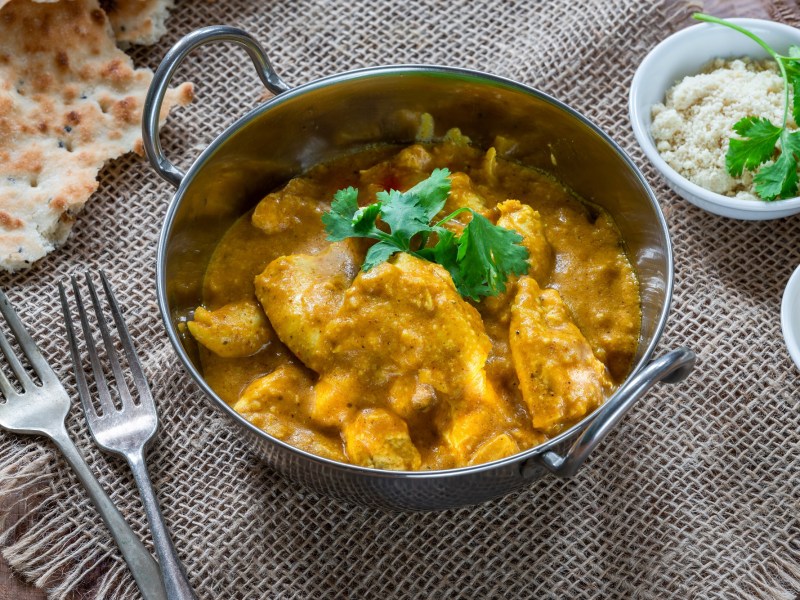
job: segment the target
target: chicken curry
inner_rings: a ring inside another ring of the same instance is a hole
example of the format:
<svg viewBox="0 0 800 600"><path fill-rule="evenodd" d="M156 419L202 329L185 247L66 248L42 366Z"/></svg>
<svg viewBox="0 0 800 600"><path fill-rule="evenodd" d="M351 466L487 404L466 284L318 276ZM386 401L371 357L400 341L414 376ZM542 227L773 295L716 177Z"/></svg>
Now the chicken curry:
<svg viewBox="0 0 800 600"><path fill-rule="evenodd" d="M241 415L273 436L306 451L338 461L382 469L409 470L454 468L500 459L543 442L583 418L604 402L628 373L638 344L641 319L639 286L619 232L607 212L583 202L548 174L499 158L493 148L485 153L455 137L433 144L372 147L313 168L266 197L227 231L210 260L204 283L203 303L186 325L199 346L203 374L209 385ZM474 213L519 234L528 258L527 274L509 276L501 293L476 300L460 295L447 268L401 251L366 271L361 266L374 240L352 238L329 242L322 219L337 191L351 185L358 190L358 205L367 206L383 190L406 190L428 177L435 168L449 168L450 189L442 216L463 207L471 208L445 225L455 233L463 230Z"/></svg>

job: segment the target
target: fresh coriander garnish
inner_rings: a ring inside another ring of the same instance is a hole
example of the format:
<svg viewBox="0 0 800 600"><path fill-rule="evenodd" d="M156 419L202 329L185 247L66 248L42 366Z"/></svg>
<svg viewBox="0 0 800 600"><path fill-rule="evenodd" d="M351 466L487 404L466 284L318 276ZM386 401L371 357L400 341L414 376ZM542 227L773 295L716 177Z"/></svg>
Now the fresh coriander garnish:
<svg viewBox="0 0 800 600"><path fill-rule="evenodd" d="M773 163L760 169L753 179L758 195L765 200L774 200L779 197L786 198L797 196L798 186L798 158L800 154L800 131L789 132L786 126L790 108L790 86L793 91L792 114L796 123L800 123L800 46L792 45L785 56L778 53L763 40L745 28L725 20L702 13L696 13L692 16L698 20L726 26L747 36L764 48L776 62L784 82L784 109L781 126L776 126L768 118L752 116L746 117L734 124L733 129L742 139L731 138L726 158L726 167L729 173L736 177L740 176L745 168L754 172L760 165L774 157L777 145L780 141L780 153Z"/></svg>
<svg viewBox="0 0 800 600"><path fill-rule="evenodd" d="M361 269L368 271L398 252L404 252L441 265L449 271L459 294L477 301L486 296L494 296L504 291L509 274L522 275L528 272L528 250L520 244L523 238L516 232L493 224L482 215L466 207L458 209L434 224L432 221L445 205L451 187L448 169L435 169L429 177L405 192L394 190L379 192L376 196L377 202L364 207L357 206L358 190L352 187L336 191L330 211L321 216L329 241L339 241L349 238L366 238L378 240L367 253ZM470 212L473 217L459 235L443 227L444 223L465 212ZM389 228L389 233L378 227L378 219Z"/></svg>

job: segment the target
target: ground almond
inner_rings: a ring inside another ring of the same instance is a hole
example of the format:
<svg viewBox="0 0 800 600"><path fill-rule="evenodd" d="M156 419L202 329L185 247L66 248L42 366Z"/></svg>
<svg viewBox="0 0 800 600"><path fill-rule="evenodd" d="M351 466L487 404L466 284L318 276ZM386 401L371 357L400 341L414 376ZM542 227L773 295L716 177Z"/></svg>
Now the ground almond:
<svg viewBox="0 0 800 600"><path fill-rule="evenodd" d="M710 191L732 197L750 200L758 199L754 188L752 172L745 171L740 177L732 177L726 170L725 159L734 124L746 116L766 117L776 125L780 125L783 117L783 81L773 60L757 61L746 57L738 59L716 59L697 75L685 77L667 92L665 102L653 106L651 131L658 150L662 157L672 168L692 182ZM790 115L788 128L797 129Z"/></svg>

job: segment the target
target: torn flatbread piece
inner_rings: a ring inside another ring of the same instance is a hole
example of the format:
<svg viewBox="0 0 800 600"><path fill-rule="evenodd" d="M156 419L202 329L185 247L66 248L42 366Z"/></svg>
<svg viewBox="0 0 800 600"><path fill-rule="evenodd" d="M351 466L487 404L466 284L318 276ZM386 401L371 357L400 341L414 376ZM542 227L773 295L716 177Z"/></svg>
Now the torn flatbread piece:
<svg viewBox="0 0 800 600"><path fill-rule="evenodd" d="M39 3L52 3L57 2L60 0L33 0ZM1 9L10 2L13 0L0 0L0 9Z"/></svg>
<svg viewBox="0 0 800 600"><path fill-rule="evenodd" d="M151 45L157 42L166 32L166 22L174 5L174 0L101 0L100 4L107 14L115 34L117 43L123 47L132 44Z"/></svg>
<svg viewBox="0 0 800 600"><path fill-rule="evenodd" d="M113 30L118 45L124 48L132 44L147 45L155 44L166 32L166 22L175 3L174 0L99 0L100 7L105 11ZM38 3L53 3L61 0L33 0ZM1 9L12 0L0 0Z"/></svg>
<svg viewBox="0 0 800 600"><path fill-rule="evenodd" d="M133 150L142 153L141 130L142 105L153 74L149 69L134 69L131 59L116 47L109 21L95 0L63 0L53 3L37 3L30 0L12 0L0 9L0 269L15 270L27 267L65 241L77 214L98 186L97 175L105 162ZM192 84L186 83L167 92L161 114L162 121L172 106L187 104L193 98Z"/></svg>

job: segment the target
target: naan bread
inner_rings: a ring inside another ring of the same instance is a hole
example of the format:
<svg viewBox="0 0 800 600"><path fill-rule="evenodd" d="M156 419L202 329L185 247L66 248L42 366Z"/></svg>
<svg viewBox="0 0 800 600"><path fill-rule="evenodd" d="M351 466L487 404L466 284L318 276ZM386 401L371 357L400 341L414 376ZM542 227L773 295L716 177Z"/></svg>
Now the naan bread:
<svg viewBox="0 0 800 600"><path fill-rule="evenodd" d="M174 5L174 0L100 0L100 6L107 14L118 44L123 47L133 44L150 45L156 43L166 32L166 22ZM39 3L54 3L60 0L33 0ZM12 0L0 0L1 9Z"/></svg>
<svg viewBox="0 0 800 600"><path fill-rule="evenodd" d="M137 44L148 45L156 43L166 31L166 21L169 16L170 9L174 7L174 0L101 0L100 4L107 14L115 34L117 42L124 47L129 44Z"/></svg>
<svg viewBox="0 0 800 600"><path fill-rule="evenodd" d="M141 110L153 73L148 69L134 69L131 59L117 48L108 19L95 0L63 0L53 3L39 3L28 0L12 0L0 8L0 268L7 270L26 268L65 241L77 214L98 186L97 174L105 162L133 150L141 154ZM172 106L186 104L192 100L192 84L186 83L168 92L161 114L163 120Z"/></svg>

